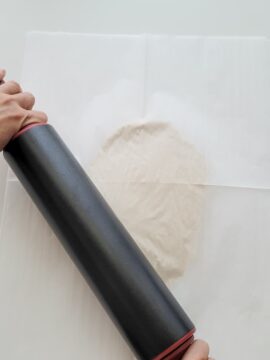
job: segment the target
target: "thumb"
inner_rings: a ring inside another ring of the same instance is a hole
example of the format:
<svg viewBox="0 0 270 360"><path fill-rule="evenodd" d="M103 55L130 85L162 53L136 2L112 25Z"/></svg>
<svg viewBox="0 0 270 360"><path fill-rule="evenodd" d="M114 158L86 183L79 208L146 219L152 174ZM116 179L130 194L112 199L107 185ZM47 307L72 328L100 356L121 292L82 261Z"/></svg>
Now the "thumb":
<svg viewBox="0 0 270 360"><path fill-rule="evenodd" d="M208 344L204 341L200 340L196 340L190 347L186 353L185 354L182 360L210 360L208 359L209 353L209 348Z"/></svg>

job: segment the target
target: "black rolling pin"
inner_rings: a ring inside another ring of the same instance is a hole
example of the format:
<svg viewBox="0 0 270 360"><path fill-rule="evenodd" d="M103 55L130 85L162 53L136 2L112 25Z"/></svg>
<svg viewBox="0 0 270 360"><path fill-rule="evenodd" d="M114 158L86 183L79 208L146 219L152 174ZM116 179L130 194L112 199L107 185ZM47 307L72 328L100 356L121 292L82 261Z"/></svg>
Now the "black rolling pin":
<svg viewBox="0 0 270 360"><path fill-rule="evenodd" d="M149 263L127 231L116 217L111 209L57 133L51 125L37 123L26 126L11 140L4 150L4 156L11 167L35 203L78 266L99 299L138 358L144 360L172 360L181 359L186 350L193 341L194 325Z"/></svg>

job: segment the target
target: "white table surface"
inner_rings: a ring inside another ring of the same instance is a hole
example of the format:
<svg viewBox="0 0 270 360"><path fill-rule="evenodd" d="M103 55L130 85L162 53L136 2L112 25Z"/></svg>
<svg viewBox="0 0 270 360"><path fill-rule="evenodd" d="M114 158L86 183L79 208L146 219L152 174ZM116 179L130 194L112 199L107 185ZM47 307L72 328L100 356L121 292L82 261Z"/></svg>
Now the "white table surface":
<svg viewBox="0 0 270 360"><path fill-rule="evenodd" d="M225 1L211 0L138 0L134 1L128 0L49 0L45 1L35 0L1 0L0 43L0 66L6 68L10 79L19 79L23 60L24 40L26 31L33 30L80 32L87 33L150 33L157 34L164 33L186 35L218 35L265 36L270 37L270 24L269 20L270 6L269 0L229 0ZM0 160L0 189L3 189L6 173L6 167L1 155ZM0 190L0 223L1 219L3 198L3 190Z"/></svg>
<svg viewBox="0 0 270 360"><path fill-rule="evenodd" d="M27 31L35 30L93 33L124 33L131 34L140 33L192 35L218 35L265 36L270 37L270 24L269 20L270 4L269 0L203 0L113 0L46 0L1 0L0 43L0 66L7 69L10 79L19 79L22 67L25 36ZM0 220L2 215L3 189L6 173L6 166L0 156Z"/></svg>

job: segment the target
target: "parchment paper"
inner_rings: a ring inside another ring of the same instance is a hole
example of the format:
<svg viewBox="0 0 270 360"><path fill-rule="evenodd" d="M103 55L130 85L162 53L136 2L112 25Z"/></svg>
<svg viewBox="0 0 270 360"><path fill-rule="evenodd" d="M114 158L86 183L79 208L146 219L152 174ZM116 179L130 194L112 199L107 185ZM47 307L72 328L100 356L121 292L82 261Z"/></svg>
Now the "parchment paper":
<svg viewBox="0 0 270 360"><path fill-rule="evenodd" d="M270 149L269 140L270 96L269 41L262 38L186 38L175 36L115 36L32 33L28 35L22 81L24 88L33 92L37 99L37 107L46 111L52 123L86 169L107 136L120 125L143 118L172 122L185 139L195 145L206 157L209 172L206 184L206 197L201 229L198 235L198 255L190 264L186 274L170 287L196 324L199 336L206 338L210 343L214 357L223 360L269 358L268 335L270 331L269 239L270 231ZM2 225L0 229L0 294L1 298L0 317L1 355L14 360L33 359L131 359L130 352L76 269L12 173L9 172L6 188Z"/></svg>

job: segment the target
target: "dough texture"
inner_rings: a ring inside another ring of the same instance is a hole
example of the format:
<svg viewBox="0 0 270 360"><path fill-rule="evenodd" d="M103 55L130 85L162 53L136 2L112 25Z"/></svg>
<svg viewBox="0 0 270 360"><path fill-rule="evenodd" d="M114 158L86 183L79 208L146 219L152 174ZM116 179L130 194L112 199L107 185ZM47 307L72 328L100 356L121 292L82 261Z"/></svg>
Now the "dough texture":
<svg viewBox="0 0 270 360"><path fill-rule="evenodd" d="M115 133L107 139L98 155L89 168L89 174L109 204L162 278L167 282L182 275L196 244L196 235L200 221L204 188L202 184L205 176L205 164L203 158L193 146L183 140L175 129L167 123L161 122L143 122L141 123L133 123L122 127Z"/></svg>

